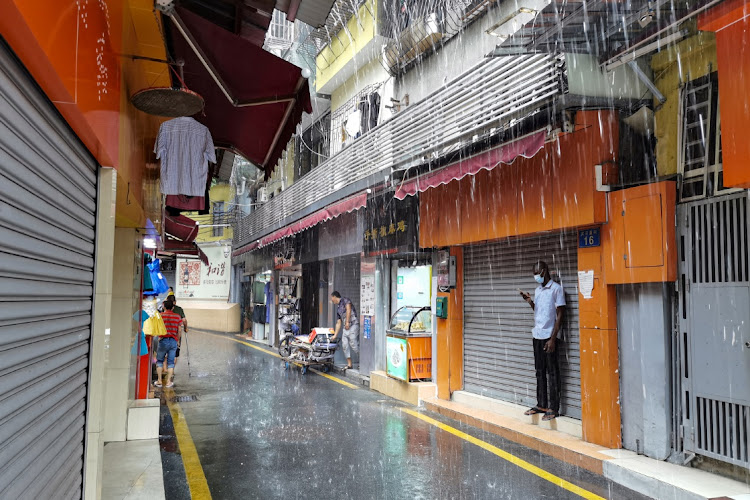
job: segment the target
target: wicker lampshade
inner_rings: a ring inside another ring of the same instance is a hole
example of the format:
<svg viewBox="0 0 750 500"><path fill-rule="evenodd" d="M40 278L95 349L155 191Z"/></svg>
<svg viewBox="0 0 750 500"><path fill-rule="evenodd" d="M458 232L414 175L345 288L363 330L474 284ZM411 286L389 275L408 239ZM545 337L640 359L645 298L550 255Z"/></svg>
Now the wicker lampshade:
<svg viewBox="0 0 750 500"><path fill-rule="evenodd" d="M185 88L155 87L141 90L135 93L131 98L132 104L138 109L149 114L166 117L171 117L192 116L202 111L204 106L204 99L198 94Z"/></svg>

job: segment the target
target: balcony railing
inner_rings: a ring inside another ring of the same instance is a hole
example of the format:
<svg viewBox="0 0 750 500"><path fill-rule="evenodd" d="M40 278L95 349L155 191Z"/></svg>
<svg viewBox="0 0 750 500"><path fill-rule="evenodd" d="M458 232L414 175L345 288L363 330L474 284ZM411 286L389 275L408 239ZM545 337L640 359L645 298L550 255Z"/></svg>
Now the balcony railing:
<svg viewBox="0 0 750 500"><path fill-rule="evenodd" d="M494 129L501 129L511 121L542 107L564 92L566 84L566 73L563 56L544 54L534 54L485 60L420 102L406 109L387 122L381 124L332 157L255 211L240 220L235 235L235 249L250 243L272 231L304 216L322 200L335 201L337 192L343 197L351 193L344 189L377 174L380 184L394 172L407 169L443 155L447 151L454 150L473 138Z"/></svg>

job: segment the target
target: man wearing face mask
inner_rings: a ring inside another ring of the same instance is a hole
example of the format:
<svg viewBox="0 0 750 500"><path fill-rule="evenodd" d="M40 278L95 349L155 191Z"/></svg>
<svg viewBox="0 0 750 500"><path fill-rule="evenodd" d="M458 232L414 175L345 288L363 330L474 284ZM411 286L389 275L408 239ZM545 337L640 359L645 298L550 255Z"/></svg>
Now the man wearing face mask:
<svg viewBox="0 0 750 500"><path fill-rule="evenodd" d="M537 382L537 405L524 413L527 415L544 414L543 420L547 421L555 418L559 415L561 378L556 347L557 336L560 330L566 302L562 287L551 279L547 264L539 260L533 269L535 281L539 284L535 291L534 299L527 293L519 290L521 296L531 307L534 311L534 327L532 331L536 378Z"/></svg>

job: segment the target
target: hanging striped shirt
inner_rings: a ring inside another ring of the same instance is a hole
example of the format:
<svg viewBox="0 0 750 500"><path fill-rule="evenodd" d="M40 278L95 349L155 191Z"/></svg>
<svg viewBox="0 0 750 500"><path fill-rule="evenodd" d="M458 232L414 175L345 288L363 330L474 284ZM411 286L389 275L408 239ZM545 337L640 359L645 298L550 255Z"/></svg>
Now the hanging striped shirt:
<svg viewBox="0 0 750 500"><path fill-rule="evenodd" d="M171 311L164 311L161 315L167 331L167 336L166 334L163 338L171 337L178 341L178 333L179 327L182 323L182 319L179 314L177 314Z"/></svg>
<svg viewBox="0 0 750 500"><path fill-rule="evenodd" d="M168 195L204 196L205 192L208 172L208 162L216 162L214 143L208 128L191 117L180 117L161 123L154 150L157 159L161 159L161 173L160 180L162 195Z"/></svg>

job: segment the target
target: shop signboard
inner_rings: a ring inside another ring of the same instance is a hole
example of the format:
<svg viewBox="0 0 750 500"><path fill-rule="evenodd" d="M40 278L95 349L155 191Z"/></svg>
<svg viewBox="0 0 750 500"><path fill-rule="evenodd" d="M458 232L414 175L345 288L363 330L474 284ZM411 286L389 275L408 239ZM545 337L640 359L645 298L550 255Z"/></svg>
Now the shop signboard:
<svg viewBox="0 0 750 500"><path fill-rule="evenodd" d="M365 254L371 256L407 252L418 252L418 200L416 196L410 196L402 200L395 199L392 193L368 199L365 218L363 240L363 249Z"/></svg>
<svg viewBox="0 0 750 500"><path fill-rule="evenodd" d="M292 237L291 238L287 238L275 244L273 249L274 251L273 256L274 268L278 270L288 268L296 264L296 249L294 243L296 238Z"/></svg>
<svg viewBox="0 0 750 500"><path fill-rule="evenodd" d="M407 339L388 336L387 339L387 375L407 382L408 372L407 345Z"/></svg>
<svg viewBox="0 0 750 500"><path fill-rule="evenodd" d="M175 292L178 299L219 299L228 300L230 289L231 261L230 255L222 246L216 247L209 246L201 248L208 258L210 264L206 265L196 259L177 259L176 286Z"/></svg>

